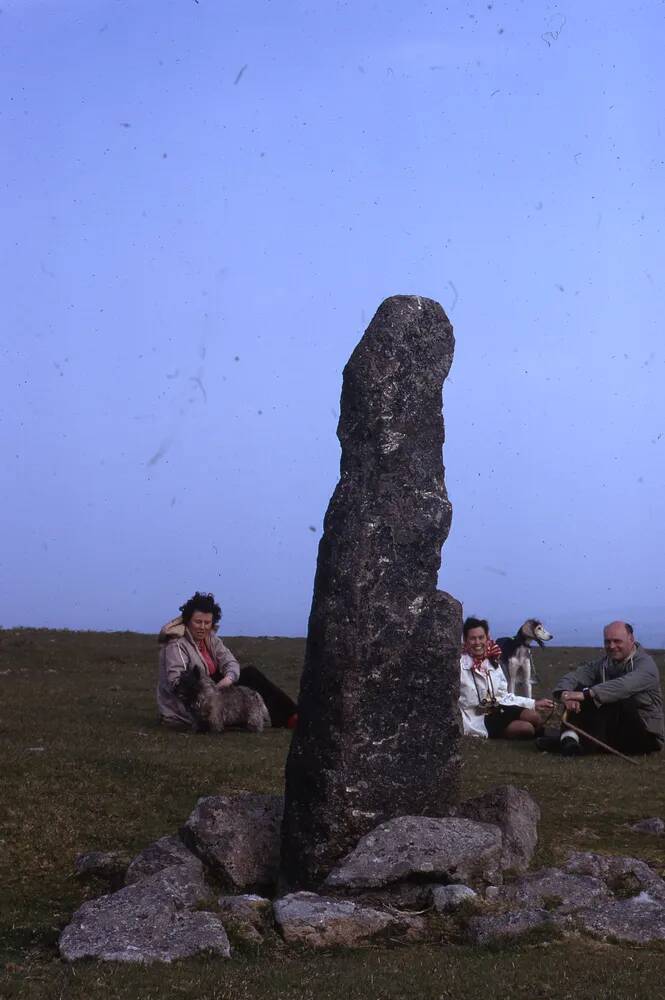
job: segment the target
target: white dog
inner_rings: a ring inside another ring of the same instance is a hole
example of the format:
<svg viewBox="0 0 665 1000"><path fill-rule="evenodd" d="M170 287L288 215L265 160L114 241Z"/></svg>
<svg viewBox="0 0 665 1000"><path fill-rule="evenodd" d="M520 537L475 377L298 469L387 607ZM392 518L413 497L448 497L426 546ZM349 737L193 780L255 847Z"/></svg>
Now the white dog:
<svg viewBox="0 0 665 1000"><path fill-rule="evenodd" d="M554 636L548 632L541 621L532 618L525 621L514 637L502 637L495 640L501 649L501 664L508 682L508 688L511 693L524 694L531 699L533 683L537 682L534 670L530 646L532 642L537 642L539 646L543 648L544 643L551 640Z"/></svg>

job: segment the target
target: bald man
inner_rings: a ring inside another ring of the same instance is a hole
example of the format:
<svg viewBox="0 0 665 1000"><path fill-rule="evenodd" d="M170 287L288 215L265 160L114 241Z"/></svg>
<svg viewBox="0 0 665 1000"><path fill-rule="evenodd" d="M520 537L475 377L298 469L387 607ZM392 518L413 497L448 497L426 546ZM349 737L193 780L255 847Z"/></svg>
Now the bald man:
<svg viewBox="0 0 665 1000"><path fill-rule="evenodd" d="M632 625L622 621L614 621L604 628L605 655L597 660L582 664L568 673L554 687L554 697L562 701L573 724L624 754L643 754L661 751L665 738L662 695L659 671L654 661L635 640ZM543 737L535 741L538 749L570 756L599 752L600 748L564 726L559 737Z"/></svg>

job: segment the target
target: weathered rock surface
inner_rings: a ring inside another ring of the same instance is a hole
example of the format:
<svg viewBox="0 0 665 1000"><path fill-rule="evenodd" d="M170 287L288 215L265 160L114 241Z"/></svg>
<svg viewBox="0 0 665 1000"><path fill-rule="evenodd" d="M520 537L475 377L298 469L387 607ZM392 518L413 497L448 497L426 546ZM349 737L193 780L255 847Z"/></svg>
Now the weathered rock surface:
<svg viewBox="0 0 665 1000"><path fill-rule="evenodd" d="M247 894L235 896L226 895L219 897L217 907L226 928L246 940L256 943L260 943L267 932L271 929L273 924L272 905L271 901L255 894Z"/></svg>
<svg viewBox="0 0 665 1000"><path fill-rule="evenodd" d="M353 892L410 880L478 885L501 880L500 860L502 849L502 834L497 826L456 817L438 818L418 816L404 816L386 822L360 840L357 846L327 877L324 886L330 890Z"/></svg>
<svg viewBox="0 0 665 1000"><path fill-rule="evenodd" d="M477 893L468 886L460 885L439 885L433 887L431 893L432 903L436 912L444 914L451 913L458 909L463 904L467 904L474 900L478 899Z"/></svg>
<svg viewBox="0 0 665 1000"><path fill-rule="evenodd" d="M398 938L404 941L420 941L426 934L426 924L422 917L416 915L396 914L357 904L353 901L329 898L308 892L299 892L281 898L274 903L275 922L286 942L300 944L315 948L346 947L360 947L378 939Z"/></svg>
<svg viewBox="0 0 665 1000"><path fill-rule="evenodd" d="M280 837L283 803L281 796L244 792L233 794L207 797L200 800L181 831L182 841L215 873L224 887L237 892L271 893L277 883L279 864Z"/></svg>
<svg viewBox="0 0 665 1000"><path fill-rule="evenodd" d="M661 836L665 834L665 821L659 817L649 817L641 820L629 826L629 829L637 832Z"/></svg>
<svg viewBox="0 0 665 1000"><path fill-rule="evenodd" d="M168 962L209 950L228 959L230 954L228 939L222 921L215 915L203 911L191 912L189 908L208 899L211 891L201 876L194 875L191 869L181 865L176 865L116 892L85 903L74 915L71 922L62 932L59 943L61 956L68 962L90 957L104 960L149 963L155 961Z"/></svg>
<svg viewBox="0 0 665 1000"><path fill-rule="evenodd" d="M132 884L174 865L184 865L193 868L195 872L202 873L202 863L184 844L177 836L164 836L141 851L130 863L125 875L125 885Z"/></svg>
<svg viewBox="0 0 665 1000"><path fill-rule="evenodd" d="M454 344L451 325L438 302L416 296L396 296L383 302L344 370L338 435L342 446L340 478L327 511L319 552L299 703L299 722L292 741L286 769L286 806L283 833L283 871L288 886L314 888L365 834L387 819L404 815L442 815L457 798L460 763L458 699L461 608L457 601L436 589L441 547L448 533L452 510L445 489L441 450L444 438L440 391L451 364Z"/></svg>
<svg viewBox="0 0 665 1000"><path fill-rule="evenodd" d="M558 913L566 913L588 906L592 900L599 902L614 899L604 882L597 878L581 875L574 875L555 868L546 868L522 877L511 883L501 887L495 897L510 904L518 903L522 906L532 909L537 908L556 909Z"/></svg>
<svg viewBox="0 0 665 1000"><path fill-rule="evenodd" d="M335 895L352 896L355 900L380 909L393 907L397 909L414 910L423 910L431 907L431 900L432 884L427 881L420 881L417 877L415 880L395 882L378 887L350 890L344 889L330 888L324 883L325 888Z"/></svg>
<svg viewBox="0 0 665 1000"><path fill-rule="evenodd" d="M97 878L107 882L111 887L118 887L122 884L129 862L129 857L121 851L92 851L77 855L74 864L75 873L82 880Z"/></svg>
<svg viewBox="0 0 665 1000"><path fill-rule="evenodd" d="M635 943L646 943L665 940L665 884L646 863L634 858L609 856L586 852L576 852L567 861L564 869L543 869L522 877L507 885L494 888L486 895L505 908L503 912L472 917L468 925L470 940L481 944L497 942L548 924L560 932L576 931L607 939ZM615 893L631 898L616 898Z"/></svg>
<svg viewBox="0 0 665 1000"><path fill-rule="evenodd" d="M665 903L647 898L647 893L630 899L617 900L599 907L591 907L577 912L574 919L578 928L594 936L624 942L646 944L665 940Z"/></svg>
<svg viewBox="0 0 665 1000"><path fill-rule="evenodd" d="M501 829L503 837L502 866L504 870L510 869L516 872L523 872L528 868L536 848L537 844L540 809L536 802L525 790L509 785L494 787L482 795L464 801L453 811L454 815L464 816L482 822L496 824Z"/></svg>
<svg viewBox="0 0 665 1000"><path fill-rule="evenodd" d="M530 908L517 911L474 917L470 919L467 927L469 939L475 944L490 944L520 937L530 933L539 928L555 926L550 912L540 908Z"/></svg>
<svg viewBox="0 0 665 1000"><path fill-rule="evenodd" d="M592 876L605 882L612 891L622 896L631 897L645 890L652 899L665 902L665 883L649 865L638 859L629 857L604 855L592 852L573 852L562 867L566 871L576 874Z"/></svg>

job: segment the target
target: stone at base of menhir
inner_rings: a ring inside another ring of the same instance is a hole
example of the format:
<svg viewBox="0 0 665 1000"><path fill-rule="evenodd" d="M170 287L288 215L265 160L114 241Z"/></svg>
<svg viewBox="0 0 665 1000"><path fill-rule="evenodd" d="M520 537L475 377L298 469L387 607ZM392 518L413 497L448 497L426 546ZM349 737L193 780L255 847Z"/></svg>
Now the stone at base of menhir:
<svg viewBox="0 0 665 1000"><path fill-rule="evenodd" d="M635 898L618 900L577 911L574 916L574 925L579 929L595 937L617 941L644 945L657 942L665 941L665 906L663 902L650 899L646 892Z"/></svg>
<svg viewBox="0 0 665 1000"><path fill-rule="evenodd" d="M83 881L96 878L106 882L113 888L121 886L129 863L129 858L124 852L116 851L91 851L77 855L74 866L75 874Z"/></svg>
<svg viewBox="0 0 665 1000"><path fill-rule="evenodd" d="M202 798L180 832L182 840L211 870L224 888L240 893L247 892L272 893L277 883L279 865L280 831L284 801L281 796L242 791L236 793Z"/></svg>
<svg viewBox="0 0 665 1000"><path fill-rule="evenodd" d="M203 952L210 952L225 958L231 957L229 943L222 921L215 914L201 911L192 912L192 908L208 899L211 891L202 878L193 876L190 870L180 864L118 891L83 904L60 935L59 946L61 957L70 962L86 958L137 963L169 962Z"/></svg>
<svg viewBox="0 0 665 1000"><path fill-rule="evenodd" d="M190 867L197 873L201 874L203 870L202 863L184 844L178 837L170 835L163 837L144 848L130 863L125 875L125 884L129 885L151 876L174 865L182 865Z"/></svg>
<svg viewBox="0 0 665 1000"><path fill-rule="evenodd" d="M531 934L535 931L545 929L553 931L558 927L550 911L540 908L526 908L517 911L473 917L468 921L467 930L469 939L472 943L484 945L503 942L509 939L514 939Z"/></svg>
<svg viewBox="0 0 665 1000"><path fill-rule="evenodd" d="M557 868L545 868L523 876L510 883L500 887L493 897L510 905L518 904L523 907L532 908L544 907L550 910L556 909L557 913L568 913L589 905L592 900L594 905L605 906L607 901L612 899L611 892L603 881L595 877L571 874Z"/></svg>
<svg viewBox="0 0 665 1000"><path fill-rule="evenodd" d="M262 942L265 936L273 927L272 904L270 900L255 894L225 895L219 897L217 901L217 909L228 931L245 941L258 944Z"/></svg>
<svg viewBox="0 0 665 1000"><path fill-rule="evenodd" d="M285 941L291 944L299 944L316 949L336 947L356 948L389 938L410 942L422 940L427 934L427 922L419 915L399 914L366 906L350 900L322 896L309 892L298 892L281 898L274 903L275 922Z"/></svg>
<svg viewBox="0 0 665 1000"><path fill-rule="evenodd" d="M636 896L643 890L653 899L665 902L665 881L645 862L640 859L625 856L605 855L594 852L573 852L561 867L566 871L574 874L587 875L604 881L612 891L617 892L624 896Z"/></svg>
<svg viewBox="0 0 665 1000"><path fill-rule="evenodd" d="M416 878L405 880L379 887L373 887L365 889L352 889L343 888L339 890L325 886L327 892L336 897L351 898L355 901L380 909L387 908L392 908L415 911L426 910L431 906L432 886L428 881L421 881Z"/></svg>
<svg viewBox="0 0 665 1000"><path fill-rule="evenodd" d="M463 801L452 811L452 815L462 816L482 822L496 824L502 830L503 844L501 864L503 869L515 872L524 872L528 867L536 849L538 837L538 825L541 813L538 804L526 790L510 785L503 785L492 788L480 795Z"/></svg>
<svg viewBox="0 0 665 1000"><path fill-rule="evenodd" d="M431 890L431 895L433 908L437 913L446 914L452 913L464 904L468 904L479 899L476 892L468 886L462 885L434 885Z"/></svg>
<svg viewBox="0 0 665 1000"><path fill-rule="evenodd" d="M382 824L359 841L355 849L335 867L324 882L325 889L352 893L407 882L415 878L433 883L452 882L481 886L501 881L502 834L497 826L458 817L437 818L418 816L402 816Z"/></svg>

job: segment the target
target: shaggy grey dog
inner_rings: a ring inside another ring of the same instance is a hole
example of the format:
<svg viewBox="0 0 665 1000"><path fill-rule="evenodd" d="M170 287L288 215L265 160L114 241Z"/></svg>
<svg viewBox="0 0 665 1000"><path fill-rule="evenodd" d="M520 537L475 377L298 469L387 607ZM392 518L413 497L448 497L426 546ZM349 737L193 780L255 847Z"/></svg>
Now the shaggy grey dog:
<svg viewBox="0 0 665 1000"><path fill-rule="evenodd" d="M184 672L179 681L175 692L193 717L193 728L196 733L209 731L220 733L227 727L240 727L256 733L262 732L265 726L270 724L270 717L261 695L250 688L234 685L219 689L206 672L205 676L196 667Z"/></svg>

